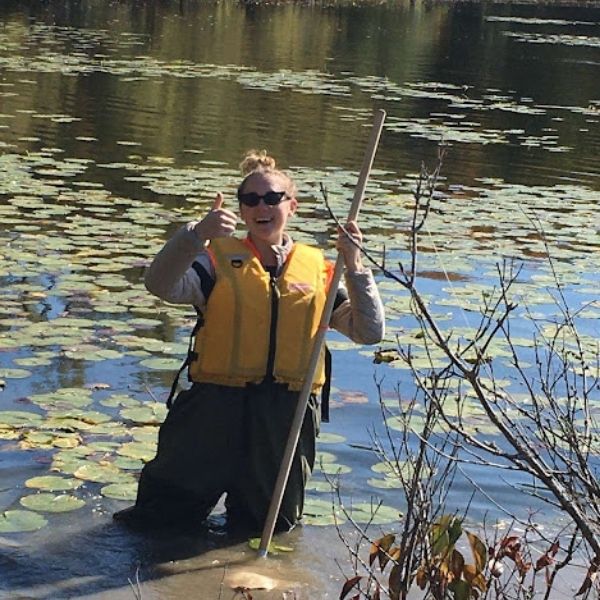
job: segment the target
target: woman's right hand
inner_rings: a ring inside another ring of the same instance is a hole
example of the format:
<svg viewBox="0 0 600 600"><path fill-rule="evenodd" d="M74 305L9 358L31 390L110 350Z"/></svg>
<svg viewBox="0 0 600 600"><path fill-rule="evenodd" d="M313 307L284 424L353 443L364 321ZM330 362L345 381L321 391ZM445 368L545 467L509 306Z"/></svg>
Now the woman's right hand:
<svg viewBox="0 0 600 600"><path fill-rule="evenodd" d="M218 192L216 198L210 211L206 216L195 225L194 230L199 239L207 241L214 238L231 236L235 230L237 222L237 216L232 211L222 208L224 201L222 193Z"/></svg>

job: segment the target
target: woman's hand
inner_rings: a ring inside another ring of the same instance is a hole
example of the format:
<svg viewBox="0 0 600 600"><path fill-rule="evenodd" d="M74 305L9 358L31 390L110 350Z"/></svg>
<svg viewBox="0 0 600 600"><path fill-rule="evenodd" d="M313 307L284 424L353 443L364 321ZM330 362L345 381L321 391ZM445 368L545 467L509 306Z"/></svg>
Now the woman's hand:
<svg viewBox="0 0 600 600"><path fill-rule="evenodd" d="M219 192L209 213L195 225L194 229L197 236L202 240L208 241L214 238L231 236L235 230L237 222L237 217L232 211L222 208L224 200L221 192Z"/></svg>
<svg viewBox="0 0 600 600"><path fill-rule="evenodd" d="M346 230L347 234L340 228L338 228L338 238L336 246L339 252L342 254L346 268L350 272L359 272L363 270L360 247L362 246L362 234L356 222L357 221L349 221L344 226ZM353 237L351 240L349 236Z"/></svg>

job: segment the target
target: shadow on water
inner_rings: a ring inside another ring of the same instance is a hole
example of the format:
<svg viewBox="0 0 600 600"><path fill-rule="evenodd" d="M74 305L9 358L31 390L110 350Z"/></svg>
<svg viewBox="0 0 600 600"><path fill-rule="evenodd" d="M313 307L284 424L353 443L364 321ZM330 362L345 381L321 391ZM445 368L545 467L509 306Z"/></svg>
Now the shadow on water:
<svg viewBox="0 0 600 600"><path fill-rule="evenodd" d="M308 573L291 565L290 561L271 556L266 560L257 558L256 552L248 547L246 535L227 532L223 520L217 517L207 525L189 529L174 529L137 532L111 521L109 515L102 515L102 523L85 526L99 518L89 515L85 517L69 518L69 522L63 529L53 528L51 538L48 528L27 536L27 542L0 537L0 598L29 598L44 599L96 597L134 598L136 589L146 598L173 598L188 597L192 589L196 598L216 598L231 593L236 581L264 581L267 588L259 598L282 598L283 591L293 591L297 598L314 597L314 585L307 582ZM301 543L302 529L278 537L279 543L294 545ZM285 580L277 575L284 570ZM274 590L265 596L272 585Z"/></svg>

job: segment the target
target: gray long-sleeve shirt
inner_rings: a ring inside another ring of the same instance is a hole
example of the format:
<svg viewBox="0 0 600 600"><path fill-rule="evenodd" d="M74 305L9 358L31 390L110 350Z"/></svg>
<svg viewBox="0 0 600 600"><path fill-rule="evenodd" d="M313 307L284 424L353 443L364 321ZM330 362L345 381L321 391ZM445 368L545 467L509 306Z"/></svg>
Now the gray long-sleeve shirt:
<svg viewBox="0 0 600 600"><path fill-rule="evenodd" d="M204 243L194 232L195 221L184 226L170 239L156 256L146 272L145 283L148 290L163 300L176 304L193 304L203 313L207 300L202 290L201 280L197 272L192 266L195 261L205 270L209 277L215 278L214 268L205 249ZM375 344L381 341L384 335L384 309L371 270L365 269L362 271L345 274L348 297L335 307L330 320L330 326L357 343L364 344ZM283 265L293 245L292 240L285 234L283 245L273 247L279 266Z"/></svg>

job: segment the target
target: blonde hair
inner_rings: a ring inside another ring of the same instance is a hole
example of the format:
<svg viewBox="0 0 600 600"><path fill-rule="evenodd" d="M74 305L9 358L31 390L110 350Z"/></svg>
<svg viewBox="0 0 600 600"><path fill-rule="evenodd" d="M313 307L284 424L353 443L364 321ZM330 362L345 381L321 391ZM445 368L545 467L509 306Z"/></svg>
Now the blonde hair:
<svg viewBox="0 0 600 600"><path fill-rule="evenodd" d="M296 193L296 186L290 176L285 172L276 168L276 162L274 158L268 154L266 150L261 150L251 149L245 153L244 157L239 165L244 178L238 188L238 193L242 192L246 184L250 178L257 174L271 174L279 176L286 182L287 192L294 196Z"/></svg>
<svg viewBox="0 0 600 600"><path fill-rule="evenodd" d="M246 176L254 172L268 172L276 170L276 162L274 158L268 155L266 150L258 150L252 149L247 151L242 161L239 165L243 176Z"/></svg>

